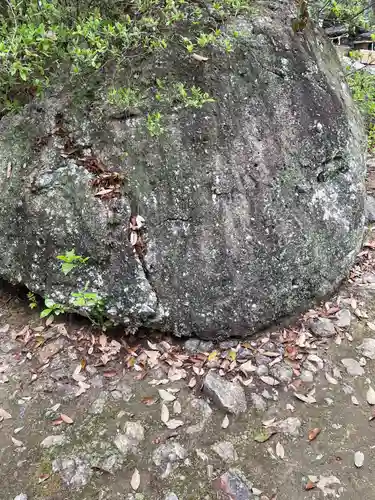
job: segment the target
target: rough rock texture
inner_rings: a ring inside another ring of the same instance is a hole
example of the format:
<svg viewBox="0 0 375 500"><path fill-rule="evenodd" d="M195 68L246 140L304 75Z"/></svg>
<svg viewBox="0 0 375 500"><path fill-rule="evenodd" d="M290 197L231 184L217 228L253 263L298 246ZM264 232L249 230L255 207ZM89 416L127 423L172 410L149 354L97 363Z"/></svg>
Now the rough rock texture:
<svg viewBox="0 0 375 500"><path fill-rule="evenodd" d="M225 379L215 372L211 371L206 376L204 380L203 391L218 405L223 409L230 412L230 413L237 414L247 411L247 404L244 389L236 382L231 382Z"/></svg>
<svg viewBox="0 0 375 500"><path fill-rule="evenodd" d="M105 299L107 315L127 325L154 327L180 335L196 334L205 338L248 334L304 307L315 298L331 292L344 277L361 243L364 221L364 145L361 121L354 109L334 48L313 25L296 34L291 27L297 9L295 1L263 2L246 18L229 21L225 29L240 34L232 40L233 52L227 54L221 49L207 47L207 64L165 51L142 70L137 82L170 75L189 86L198 85L216 99L201 109L167 107L163 117L164 135L150 138L141 116L119 121L94 102L74 103L57 91L42 101L32 103L21 114L0 120L0 275L9 281L23 283L31 290L67 305L71 293L87 283ZM107 169L124 175L120 198L102 201L91 184L96 175L82 165L81 157L93 157ZM75 247L77 254L90 257L88 264L64 277L55 256ZM131 213L145 217L144 249L134 254L127 230Z"/></svg>

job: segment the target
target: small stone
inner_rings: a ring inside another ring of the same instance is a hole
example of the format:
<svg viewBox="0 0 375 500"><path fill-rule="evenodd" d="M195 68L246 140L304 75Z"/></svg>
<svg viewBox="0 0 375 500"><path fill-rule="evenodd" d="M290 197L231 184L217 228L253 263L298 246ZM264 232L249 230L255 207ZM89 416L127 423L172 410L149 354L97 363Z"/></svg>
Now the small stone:
<svg viewBox="0 0 375 500"><path fill-rule="evenodd" d="M66 343L64 338L62 337L58 337L57 339L44 345L39 351L39 361L43 364L47 363L49 359L63 349Z"/></svg>
<svg viewBox="0 0 375 500"><path fill-rule="evenodd" d="M186 459L187 453L185 448L176 441L172 441L159 445L154 451L152 457L154 462L156 466L164 465L168 463L172 463Z"/></svg>
<svg viewBox="0 0 375 500"><path fill-rule="evenodd" d="M351 313L349 309L342 309L336 313L336 318L337 318L336 322L336 326L340 327L341 328L346 328L350 326L351 322Z"/></svg>
<svg viewBox="0 0 375 500"><path fill-rule="evenodd" d="M253 351L247 348L240 347L240 348L237 353L237 360L245 360L251 358L253 355Z"/></svg>
<svg viewBox="0 0 375 500"><path fill-rule="evenodd" d="M186 434L192 434L202 432L208 419L212 416L212 410L208 402L203 399L194 398L190 403L192 409L192 413L198 413L199 417L199 422L194 425L190 425L186 430Z"/></svg>
<svg viewBox="0 0 375 500"><path fill-rule="evenodd" d="M51 435L47 437L40 443L41 446L45 448L49 448L53 446L60 446L66 443L67 439L65 435Z"/></svg>
<svg viewBox="0 0 375 500"><path fill-rule="evenodd" d="M364 454L360 451L356 451L354 455L354 462L357 468L359 468L363 466L364 462Z"/></svg>
<svg viewBox="0 0 375 500"><path fill-rule="evenodd" d="M260 377L260 376L264 376L268 374L269 368L268 370L268 366L264 365L259 365L256 370L256 374Z"/></svg>
<svg viewBox="0 0 375 500"><path fill-rule="evenodd" d="M284 364L276 364L276 365L272 367L270 371L272 376L277 379L281 381L283 383L290 383L293 377L293 370L291 367L287 366Z"/></svg>
<svg viewBox="0 0 375 500"><path fill-rule="evenodd" d="M126 455L130 452L135 452L140 442L144 440L144 430L142 425L138 422L126 422L124 426L124 434L119 434L115 437L114 442L115 445L122 454Z"/></svg>
<svg viewBox="0 0 375 500"><path fill-rule="evenodd" d="M232 443L228 441L221 441L211 446L212 450L224 461L230 463L230 462L234 462L238 460L238 456Z"/></svg>
<svg viewBox="0 0 375 500"><path fill-rule="evenodd" d="M367 195L366 198L365 205L365 209L367 216L367 221L371 223L375 222L375 199L372 195Z"/></svg>
<svg viewBox="0 0 375 500"><path fill-rule="evenodd" d="M234 340L228 340L220 342L219 346L220 350L225 350L234 348L238 345L238 341Z"/></svg>
<svg viewBox="0 0 375 500"><path fill-rule="evenodd" d="M357 348L361 353L364 356L370 359L374 360L375 358L375 339L373 338L364 338L362 344Z"/></svg>
<svg viewBox="0 0 375 500"><path fill-rule="evenodd" d="M348 374L354 376L359 376L364 374L364 369L360 366L359 362L354 359L350 358L346 358L341 360L342 363L345 367Z"/></svg>
<svg viewBox="0 0 375 500"><path fill-rule="evenodd" d="M331 337L335 335L336 331L333 322L327 318L319 317L317 318L313 318L308 322L308 326L312 333L319 337Z"/></svg>
<svg viewBox="0 0 375 500"><path fill-rule="evenodd" d="M300 432L301 422L301 420L296 417L289 417L284 420L279 422L276 422L275 425L279 431L279 432L293 436L299 436Z"/></svg>
<svg viewBox="0 0 375 500"><path fill-rule="evenodd" d="M26 494L22 493L18 495L13 499L16 500L28 500L28 498Z"/></svg>
<svg viewBox="0 0 375 500"><path fill-rule="evenodd" d="M258 410L261 411L265 411L267 407L267 404L264 398L260 395L256 393L252 393L251 395L251 399L254 407Z"/></svg>
<svg viewBox="0 0 375 500"><path fill-rule="evenodd" d="M173 493L168 493L165 498L165 500L179 500L176 494L172 492Z"/></svg>
<svg viewBox="0 0 375 500"><path fill-rule="evenodd" d="M251 486L246 479L243 474L239 470L235 469L231 469L222 475L216 480L214 484L216 489L223 492L227 497L233 500L252 500L254 497L251 491Z"/></svg>
<svg viewBox="0 0 375 500"><path fill-rule="evenodd" d="M301 380L306 383L310 383L313 382L314 378L314 376L312 372L308 370L302 370L300 377Z"/></svg>
<svg viewBox="0 0 375 500"><path fill-rule="evenodd" d="M125 402L129 402L129 401L133 395L132 391L129 385L124 381L119 381L114 388L114 390L119 392L120 394L121 392L121 397Z"/></svg>
<svg viewBox="0 0 375 500"><path fill-rule="evenodd" d="M184 343L184 349L188 352L193 354L197 352L199 347L200 341L199 339L192 338L187 340Z"/></svg>
<svg viewBox="0 0 375 500"><path fill-rule="evenodd" d="M214 348L214 343L211 341L201 341L199 345L198 351L202 353L207 352L212 352Z"/></svg>
<svg viewBox="0 0 375 500"><path fill-rule="evenodd" d="M79 489L85 486L89 481L93 473L90 465L84 460L78 457L74 457L70 458L61 458L57 459L52 462L52 472L59 472L62 479L65 484L76 489Z"/></svg>
<svg viewBox="0 0 375 500"><path fill-rule="evenodd" d="M104 410L104 408L108 398L108 396L106 392L101 392L98 398L94 401L89 409L89 413L93 415L97 415L101 414Z"/></svg>
<svg viewBox="0 0 375 500"><path fill-rule="evenodd" d="M212 400L222 408L227 411L234 414L238 414L247 410L247 404L244 390L237 382L230 382L224 379L211 370L206 376L204 381L203 390Z"/></svg>

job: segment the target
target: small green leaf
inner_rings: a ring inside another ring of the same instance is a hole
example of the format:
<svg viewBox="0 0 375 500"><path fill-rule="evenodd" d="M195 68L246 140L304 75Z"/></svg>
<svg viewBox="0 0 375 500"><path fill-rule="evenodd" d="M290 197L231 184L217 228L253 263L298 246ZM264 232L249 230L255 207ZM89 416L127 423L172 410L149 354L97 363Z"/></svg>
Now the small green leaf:
<svg viewBox="0 0 375 500"><path fill-rule="evenodd" d="M274 430L268 429L262 429L254 436L254 440L257 442L261 443L265 442L270 439L271 436L276 433Z"/></svg>
<svg viewBox="0 0 375 500"><path fill-rule="evenodd" d="M47 309L42 310L40 314L40 318L43 318L48 316L52 311L52 309L50 308L45 308Z"/></svg>
<svg viewBox="0 0 375 500"><path fill-rule="evenodd" d="M64 262L61 267L62 272L66 275L76 267L76 265L72 263Z"/></svg>
<svg viewBox="0 0 375 500"><path fill-rule="evenodd" d="M45 305L47 308L51 308L52 309L55 305L56 304L52 299L46 298L45 301Z"/></svg>
<svg viewBox="0 0 375 500"><path fill-rule="evenodd" d="M232 348L228 353L227 358L231 361L235 361L237 356L236 350L235 352Z"/></svg>

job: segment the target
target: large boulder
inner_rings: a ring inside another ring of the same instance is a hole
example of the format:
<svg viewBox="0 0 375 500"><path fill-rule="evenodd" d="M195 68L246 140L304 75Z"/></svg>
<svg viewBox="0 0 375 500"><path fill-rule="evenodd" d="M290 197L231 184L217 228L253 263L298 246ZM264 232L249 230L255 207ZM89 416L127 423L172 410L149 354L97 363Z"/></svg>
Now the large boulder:
<svg viewBox="0 0 375 500"><path fill-rule="evenodd" d="M319 29L309 25L297 34L291 27L297 14L295 0L277 2L263 2L247 16L230 19L224 29L233 35L231 53L215 47L203 50L209 61L200 61L188 54L175 56L172 49L153 59L136 74L137 82L154 81L155 76L172 76L188 86L197 85L215 99L199 109L166 106L163 116L164 133L151 137L144 125L144 117L135 112L117 116L96 102L72 102L63 90L31 103L19 114L0 119L0 275L7 280L25 284L30 290L68 305L72 293L86 285L104 298L106 315L130 327L148 326L179 335L197 335L206 338L247 335L306 306L314 299L331 292L346 275L361 244L364 224L364 138L362 124L350 97L335 50ZM73 248L90 261L64 276L56 256ZM136 228L136 216L144 217L144 227ZM131 216L134 230L129 231Z"/></svg>

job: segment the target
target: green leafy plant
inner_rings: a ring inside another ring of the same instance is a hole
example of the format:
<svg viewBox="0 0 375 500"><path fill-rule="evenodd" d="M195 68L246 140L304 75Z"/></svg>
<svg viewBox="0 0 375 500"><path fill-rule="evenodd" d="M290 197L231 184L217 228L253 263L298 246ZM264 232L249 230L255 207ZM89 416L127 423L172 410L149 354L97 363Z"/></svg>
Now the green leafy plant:
<svg viewBox="0 0 375 500"><path fill-rule="evenodd" d="M223 19L249 11L249 0L215 0L213 7L196 7L184 0L166 0L162 5L155 0L135 0L124 7L123 2L116 0L17 0L7 0L0 5L0 113L13 112L35 96L40 96L55 82L69 84L71 89L80 87L76 79L85 87L90 75L98 75L100 70L119 67L134 70L133 62L143 53L162 51L172 44L176 51L179 45L191 54L196 46L203 47L216 43L217 30L207 33L217 21L217 15ZM110 91L109 99L116 103L133 99L137 96L126 90ZM190 38L180 36L178 26L184 26L184 32L191 34Z"/></svg>
<svg viewBox="0 0 375 500"><path fill-rule="evenodd" d="M29 301L29 305L30 309L33 309L37 307L37 302L35 294L30 291L30 292L27 293L27 296Z"/></svg>
<svg viewBox="0 0 375 500"><path fill-rule="evenodd" d="M61 271L66 275L71 271L78 266L86 263L89 259L89 257L84 257L75 254L75 249L71 249L73 250L68 251L63 255L58 255L56 258L61 261L62 261L61 267Z"/></svg>
<svg viewBox="0 0 375 500"><path fill-rule="evenodd" d="M139 107L142 103L143 97L138 89L135 89L122 87L117 89L113 88L109 90L108 95L108 99L107 97L109 103L118 107L124 108L135 107Z"/></svg>
<svg viewBox="0 0 375 500"><path fill-rule="evenodd" d="M348 81L353 97L364 117L368 132L368 146L370 150L375 150L375 76L363 70L352 71L349 67ZM353 54L354 58L355 54Z"/></svg>
<svg viewBox="0 0 375 500"><path fill-rule="evenodd" d="M105 303L103 299L96 292L92 292L88 291L89 281L81 291L71 293L71 301L73 308L82 308L86 313L92 323L102 327L104 326L108 326L110 323L105 316Z"/></svg>
<svg viewBox="0 0 375 500"><path fill-rule="evenodd" d="M176 83L175 87L178 92L178 97L181 103L186 107L201 108L204 104L209 103L215 102L215 99L211 98L208 93L204 92L199 87L193 86L189 89L186 89L185 85L181 83Z"/></svg>
<svg viewBox="0 0 375 500"><path fill-rule="evenodd" d="M161 135L164 131L164 129L162 125L162 116L160 112L156 112L148 114L147 119L147 127L149 134L150 132L151 137L156 137Z"/></svg>
<svg viewBox="0 0 375 500"><path fill-rule="evenodd" d="M42 319L51 315L57 316L66 312L67 312L67 309L61 304L55 302L51 299L49 298L45 298L45 308L41 311L40 316Z"/></svg>

